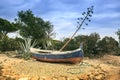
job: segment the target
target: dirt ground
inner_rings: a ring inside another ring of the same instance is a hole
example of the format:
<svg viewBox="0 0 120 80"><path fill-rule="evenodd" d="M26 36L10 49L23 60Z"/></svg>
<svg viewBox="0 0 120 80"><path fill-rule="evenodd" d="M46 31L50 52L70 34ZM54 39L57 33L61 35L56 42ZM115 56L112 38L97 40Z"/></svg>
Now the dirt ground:
<svg viewBox="0 0 120 80"><path fill-rule="evenodd" d="M78 64L74 64L58 63L49 63L37 61L33 59L25 61L26 60L15 58L11 58L3 54L0 54L0 66L2 67L0 73L0 80L120 80L120 56L105 55L104 57L97 59L91 59L85 58L82 62Z"/></svg>

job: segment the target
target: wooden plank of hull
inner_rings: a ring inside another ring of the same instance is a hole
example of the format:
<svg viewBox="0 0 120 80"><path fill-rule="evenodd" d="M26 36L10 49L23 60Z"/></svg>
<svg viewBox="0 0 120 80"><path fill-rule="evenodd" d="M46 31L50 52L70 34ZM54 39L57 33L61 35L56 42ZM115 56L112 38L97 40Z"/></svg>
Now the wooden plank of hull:
<svg viewBox="0 0 120 80"><path fill-rule="evenodd" d="M79 49L73 51L71 51L65 54L59 54L61 53L57 54L43 53L36 52L32 52L32 57L36 59L41 61L52 62L66 62L73 63L77 63L81 61L83 57L83 51Z"/></svg>
<svg viewBox="0 0 120 80"><path fill-rule="evenodd" d="M78 51L72 53L64 54L42 54L44 53L40 54L37 54L36 53L34 54L33 52L32 57L34 58L41 61L52 62L63 62L76 63L80 62L82 60L83 54L82 50L78 50Z"/></svg>
<svg viewBox="0 0 120 80"><path fill-rule="evenodd" d="M51 62L58 63L59 62L60 63L64 62L68 63L66 62L71 63L75 63L73 64L78 63L82 61L82 57L69 58L61 59L57 59L45 58L40 58L33 56L31 56L35 59L41 61L47 62Z"/></svg>

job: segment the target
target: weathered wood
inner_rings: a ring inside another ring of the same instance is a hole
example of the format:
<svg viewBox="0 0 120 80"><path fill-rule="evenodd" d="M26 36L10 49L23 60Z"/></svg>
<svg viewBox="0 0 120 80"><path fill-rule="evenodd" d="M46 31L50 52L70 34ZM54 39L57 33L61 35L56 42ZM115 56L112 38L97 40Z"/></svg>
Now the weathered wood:
<svg viewBox="0 0 120 80"><path fill-rule="evenodd" d="M46 53L42 53L37 50L36 52L35 50L30 52L32 52L32 57L37 60L48 62L61 62L59 63L64 62L73 63L77 63L81 61L83 57L83 51L81 49L77 49L77 50L62 52L56 52L58 53L55 52L51 53L53 52Z"/></svg>

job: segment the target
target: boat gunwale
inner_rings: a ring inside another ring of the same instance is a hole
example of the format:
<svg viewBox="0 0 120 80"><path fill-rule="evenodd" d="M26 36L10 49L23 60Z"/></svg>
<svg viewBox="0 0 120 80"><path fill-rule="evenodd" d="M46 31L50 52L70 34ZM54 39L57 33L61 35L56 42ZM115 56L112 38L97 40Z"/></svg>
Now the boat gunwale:
<svg viewBox="0 0 120 80"><path fill-rule="evenodd" d="M40 50L36 49L36 51L34 50L35 51L30 50L31 53L34 54L38 54L49 55L53 55L66 54L71 54L75 52L82 51L82 49L78 48L78 49L70 51L63 51L65 52L61 51L63 52L57 51L46 52L44 51L49 51L51 50L47 50L43 51L45 50L41 50L39 49ZM36 48L31 48L34 49Z"/></svg>

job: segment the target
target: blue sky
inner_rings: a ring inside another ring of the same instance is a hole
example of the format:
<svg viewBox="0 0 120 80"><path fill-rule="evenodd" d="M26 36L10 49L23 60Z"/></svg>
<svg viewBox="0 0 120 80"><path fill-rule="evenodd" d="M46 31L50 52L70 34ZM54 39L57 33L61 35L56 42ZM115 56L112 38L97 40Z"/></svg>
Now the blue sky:
<svg viewBox="0 0 120 80"><path fill-rule="evenodd" d="M76 28L77 24L77 18L82 16L82 12L86 11L88 7L92 6L93 4L94 8L94 13L92 18L91 19L91 24L90 22L88 26L85 25L81 26L85 28L85 30L81 29L77 34L78 35L88 35L91 33L96 32L100 34L101 38L102 38L105 36L110 36L118 40L118 38L116 34L115 33L119 28L120 30L120 1L118 0L1 0L0 5L0 17L3 18L4 18L10 21L14 21L14 17L15 19L17 17L17 13L18 11L31 9L32 10L34 15L42 18L51 22L54 26L54 30L56 33L56 39L63 39L63 37L70 37L70 35L72 35Z"/></svg>

